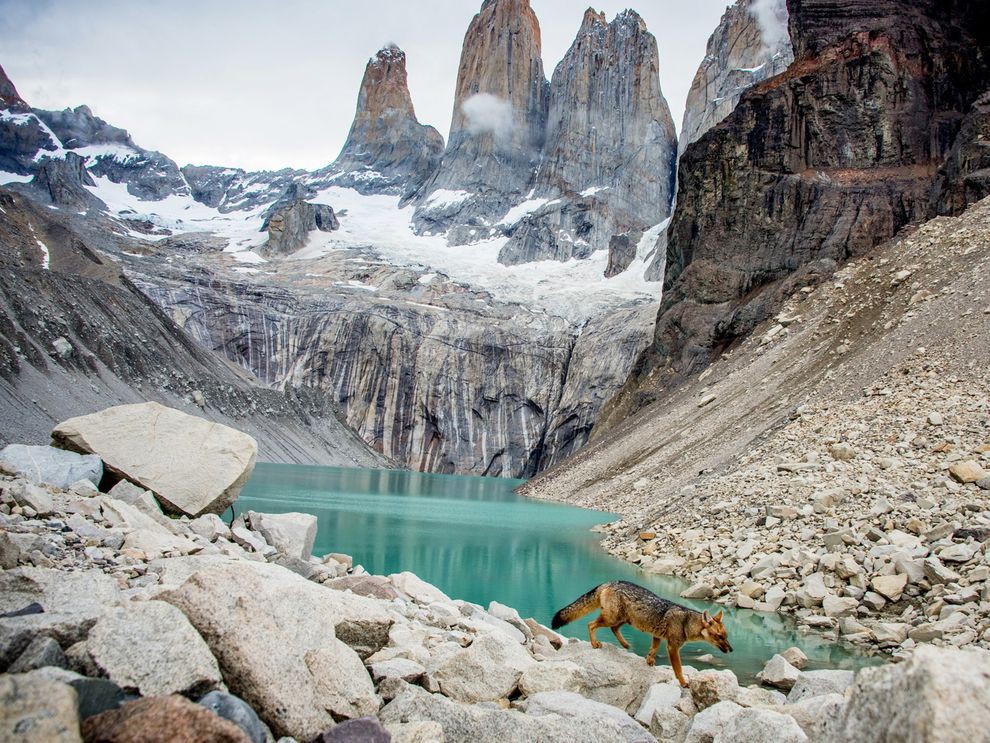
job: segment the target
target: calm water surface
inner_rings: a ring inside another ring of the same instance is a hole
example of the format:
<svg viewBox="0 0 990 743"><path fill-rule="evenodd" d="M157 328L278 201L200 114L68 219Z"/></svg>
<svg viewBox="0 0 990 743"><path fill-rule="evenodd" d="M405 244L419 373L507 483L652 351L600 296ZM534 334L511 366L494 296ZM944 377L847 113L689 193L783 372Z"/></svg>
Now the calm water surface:
<svg viewBox="0 0 990 743"><path fill-rule="evenodd" d="M615 515L525 498L512 492L521 481L394 471L260 464L235 505L238 513L249 510L316 514L319 523L314 555L343 551L374 575L410 571L452 596L486 606L493 600L506 604L548 626L555 611L598 584L620 579L638 582L662 596L701 609L719 610L717 605L678 599L684 584L676 578L650 575L604 552L590 527L613 520ZM735 652L726 655L703 643L688 644L681 653L687 663L704 668L697 657L709 653L717 657L715 667L728 667L749 681L773 654L796 644L810 657L810 667L857 668L877 661L815 635L797 631L777 616L742 610L727 610L726 622ZM650 638L627 626L623 631L637 653L646 654ZM594 615L564 627L562 633L587 640L586 624ZM613 639L607 630L598 632L599 639Z"/></svg>

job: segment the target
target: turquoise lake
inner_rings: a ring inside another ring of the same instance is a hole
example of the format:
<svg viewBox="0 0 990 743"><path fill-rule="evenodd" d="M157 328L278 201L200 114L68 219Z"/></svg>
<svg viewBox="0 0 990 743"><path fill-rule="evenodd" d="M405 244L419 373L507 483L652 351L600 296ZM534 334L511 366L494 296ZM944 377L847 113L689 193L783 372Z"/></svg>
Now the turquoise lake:
<svg viewBox="0 0 990 743"><path fill-rule="evenodd" d="M411 571L452 597L486 606L494 599L548 626L555 611L598 584L618 579L634 581L665 597L696 608L717 611L720 606L677 598L685 583L676 578L651 575L604 552L591 528L615 519L614 515L529 499L512 492L521 481L489 478L437 475L391 470L368 470L288 465L259 464L235 505L236 511L303 512L318 516L318 533L313 553L346 552L373 575ZM778 616L743 610L726 610L726 622L734 652L726 655L704 643L691 643L681 651L685 662L699 668L709 666L696 658L709 653L717 658L712 668L731 668L742 680L750 681L772 655L796 644L810 657L809 667L856 668L879 661L844 646L798 629ZM649 648L649 637L627 626L623 632L641 656ZM561 629L567 635L587 640L586 624L594 614ZM602 631L597 637L612 640L610 632Z"/></svg>

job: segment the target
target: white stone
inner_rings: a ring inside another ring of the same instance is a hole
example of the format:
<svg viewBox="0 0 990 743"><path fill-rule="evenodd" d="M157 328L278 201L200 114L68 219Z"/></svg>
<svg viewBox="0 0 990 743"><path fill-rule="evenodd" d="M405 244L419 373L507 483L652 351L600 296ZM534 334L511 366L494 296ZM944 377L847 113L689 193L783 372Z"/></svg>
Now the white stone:
<svg viewBox="0 0 990 743"><path fill-rule="evenodd" d="M99 455L107 469L153 492L158 500L169 510L195 517L207 512L221 513L232 504L253 470L257 453L257 444L252 437L223 425L207 421L155 403L116 406L62 422L52 432L53 439L63 448Z"/></svg>

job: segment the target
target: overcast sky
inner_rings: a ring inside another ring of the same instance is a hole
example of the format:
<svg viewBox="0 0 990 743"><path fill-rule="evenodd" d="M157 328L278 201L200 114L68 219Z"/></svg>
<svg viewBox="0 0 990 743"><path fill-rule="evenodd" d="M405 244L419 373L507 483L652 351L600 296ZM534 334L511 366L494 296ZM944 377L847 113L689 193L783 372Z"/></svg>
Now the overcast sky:
<svg viewBox="0 0 990 743"><path fill-rule="evenodd" d="M249 169L322 166L336 158L349 129L364 68L369 56L387 43L395 43L407 51L411 92L419 119L447 134L462 41L469 22L481 5L478 0L173 0L0 0L0 62L28 103L43 109L88 104L97 115L130 131L138 145L162 151L180 163L235 165ZM679 128L690 82L705 53L707 39L727 6L727 0L629 0L594 4L611 18L632 3L658 39L661 61L661 84ZM548 78L575 36L589 0L531 0L542 27L544 64Z"/></svg>

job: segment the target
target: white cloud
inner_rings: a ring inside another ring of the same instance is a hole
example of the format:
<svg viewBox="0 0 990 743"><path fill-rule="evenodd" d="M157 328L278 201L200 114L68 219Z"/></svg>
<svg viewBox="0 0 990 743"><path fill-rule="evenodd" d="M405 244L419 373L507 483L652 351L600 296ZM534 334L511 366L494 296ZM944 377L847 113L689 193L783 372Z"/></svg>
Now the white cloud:
<svg viewBox="0 0 990 743"><path fill-rule="evenodd" d="M760 28L764 47L774 53L790 44L788 28L788 13L785 0L754 0L748 11L755 17Z"/></svg>
<svg viewBox="0 0 990 743"><path fill-rule="evenodd" d="M473 135L492 134L497 142L502 143L509 142L512 138L514 127L512 106L510 102L487 93L478 93L467 99L462 105L462 110L467 119L468 129Z"/></svg>

